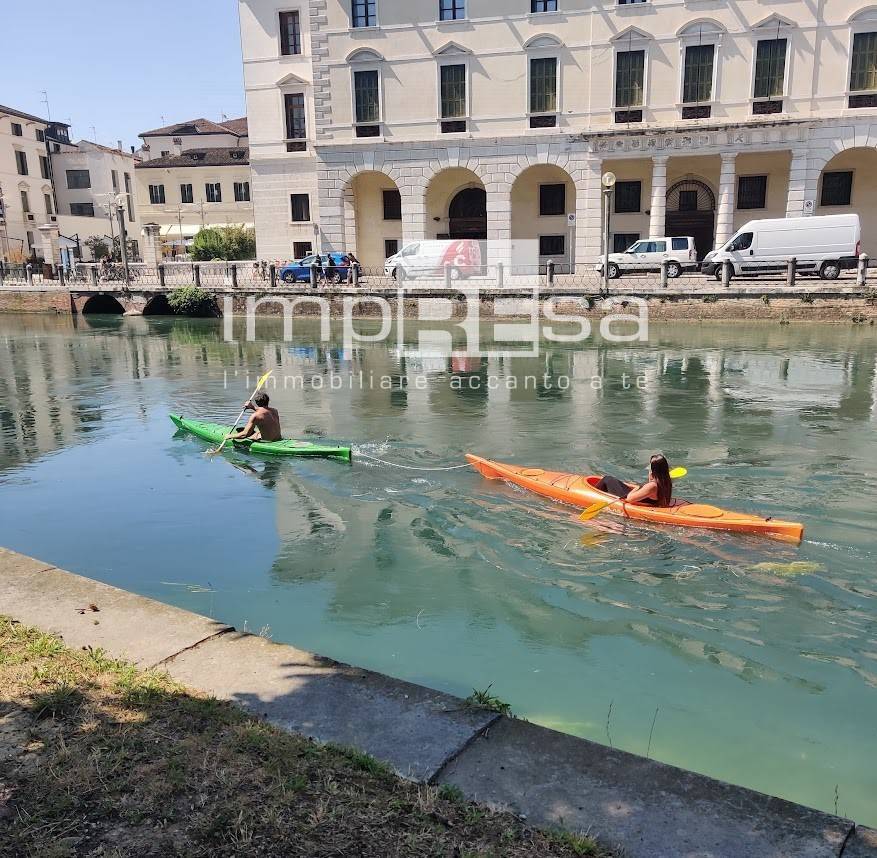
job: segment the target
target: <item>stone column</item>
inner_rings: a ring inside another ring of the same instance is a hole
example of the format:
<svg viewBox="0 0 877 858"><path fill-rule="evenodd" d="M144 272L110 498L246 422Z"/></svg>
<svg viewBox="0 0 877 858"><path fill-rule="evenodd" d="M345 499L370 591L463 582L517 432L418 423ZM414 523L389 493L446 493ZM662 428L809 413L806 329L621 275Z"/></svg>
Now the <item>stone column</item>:
<svg viewBox="0 0 877 858"><path fill-rule="evenodd" d="M41 238L44 260L48 264L54 267L61 263L60 252L60 238L59 229L57 225L53 223L48 223L39 227Z"/></svg>
<svg viewBox="0 0 877 858"><path fill-rule="evenodd" d="M807 149L803 148L793 150L790 168L786 217L801 217L805 215L805 204L807 200L813 201L815 208L820 172L820 165L812 160Z"/></svg>
<svg viewBox="0 0 877 858"><path fill-rule="evenodd" d="M511 238L511 184L505 181L500 182L490 182L486 185L487 199L486 203L487 215L488 263L492 265L501 262L507 266L512 265ZM538 255L535 263L538 265Z"/></svg>
<svg viewBox="0 0 877 858"><path fill-rule="evenodd" d="M601 258L602 246L602 211L601 182L603 171L603 161L597 156L583 159L571 174L576 184L576 271L580 272L595 264Z"/></svg>
<svg viewBox="0 0 877 858"><path fill-rule="evenodd" d="M663 155L657 155L652 158L653 167L652 173L650 217L649 236L660 237L666 235L666 208L667 186L667 167L669 156Z"/></svg>
<svg viewBox="0 0 877 858"><path fill-rule="evenodd" d="M401 199L402 227L402 246L415 242L426 240L427 215L426 206L426 187L415 183L403 185L399 187Z"/></svg>
<svg viewBox="0 0 877 858"><path fill-rule="evenodd" d="M736 159L737 153L732 152L721 153L721 168L719 186L719 196L716 223L716 248L720 247L728 241L733 235L733 228L736 192Z"/></svg>
<svg viewBox="0 0 877 858"><path fill-rule="evenodd" d="M142 258L145 264L148 269L157 270L158 266L162 260L162 255L160 247L160 226L156 223L147 223L143 225L142 232L143 237Z"/></svg>

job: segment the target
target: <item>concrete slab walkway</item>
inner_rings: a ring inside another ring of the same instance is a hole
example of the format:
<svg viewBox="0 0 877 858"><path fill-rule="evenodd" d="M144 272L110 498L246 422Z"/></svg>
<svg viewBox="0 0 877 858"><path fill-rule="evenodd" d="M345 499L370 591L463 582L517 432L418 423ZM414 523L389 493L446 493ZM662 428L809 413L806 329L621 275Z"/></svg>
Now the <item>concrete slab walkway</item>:
<svg viewBox="0 0 877 858"><path fill-rule="evenodd" d="M61 636L72 647L94 646L143 666L160 666L186 685L238 703L282 728L366 751L415 781L454 784L472 799L512 809L537 825L589 830L609 845L619 846L632 858L877 858L877 833L844 819L523 722L465 708L463 701L435 691L345 665L251 635L238 633L228 626L56 568L0 548L0 613Z"/></svg>

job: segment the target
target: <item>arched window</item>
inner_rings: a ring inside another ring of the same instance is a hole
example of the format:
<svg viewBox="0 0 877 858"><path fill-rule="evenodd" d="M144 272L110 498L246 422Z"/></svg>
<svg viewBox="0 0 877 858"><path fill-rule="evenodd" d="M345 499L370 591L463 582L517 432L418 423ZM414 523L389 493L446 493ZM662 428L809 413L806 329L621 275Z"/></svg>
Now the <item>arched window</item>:
<svg viewBox="0 0 877 858"><path fill-rule="evenodd" d="M858 11L850 20L851 30L848 107L853 108L866 108L877 107L877 8L874 7Z"/></svg>
<svg viewBox="0 0 877 858"><path fill-rule="evenodd" d="M754 44L753 67L753 114L759 115L779 113L783 112L789 76L789 66L791 54L789 47L789 39L792 26L791 22L777 15L773 15L753 28Z"/></svg>
<svg viewBox="0 0 877 858"><path fill-rule="evenodd" d="M724 29L714 21L695 21L679 31L681 58L681 99L683 119L704 119L711 117L712 103L717 99L718 67L718 55Z"/></svg>
<svg viewBox="0 0 877 858"><path fill-rule="evenodd" d="M560 110L560 60L559 53L562 43L552 35L541 35L531 38L524 46L527 52L528 74L528 101L529 127L534 128L556 127Z"/></svg>
<svg viewBox="0 0 877 858"><path fill-rule="evenodd" d="M648 35L641 31L631 27L612 39L615 55L614 88L615 123L643 122L643 108L647 102L648 62L648 53L650 42Z"/></svg>

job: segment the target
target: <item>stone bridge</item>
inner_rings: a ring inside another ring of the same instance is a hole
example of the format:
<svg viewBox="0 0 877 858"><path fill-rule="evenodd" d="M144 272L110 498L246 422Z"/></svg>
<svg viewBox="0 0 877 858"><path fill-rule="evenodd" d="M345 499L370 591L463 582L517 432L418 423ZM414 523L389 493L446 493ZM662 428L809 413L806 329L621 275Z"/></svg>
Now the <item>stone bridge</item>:
<svg viewBox="0 0 877 858"><path fill-rule="evenodd" d="M171 311L168 305L167 296L169 290L155 289L144 290L115 287L100 291L90 290L77 291L70 289L71 311L76 314L91 313L137 315L169 315Z"/></svg>

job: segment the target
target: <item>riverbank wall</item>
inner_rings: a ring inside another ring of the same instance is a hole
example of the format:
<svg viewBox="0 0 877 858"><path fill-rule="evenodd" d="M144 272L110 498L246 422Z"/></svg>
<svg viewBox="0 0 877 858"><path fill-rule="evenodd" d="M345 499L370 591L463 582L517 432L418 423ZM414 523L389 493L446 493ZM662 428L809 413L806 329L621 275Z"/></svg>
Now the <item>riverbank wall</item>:
<svg viewBox="0 0 877 858"><path fill-rule="evenodd" d="M62 637L73 648L101 647L110 656L128 659L143 668L160 668L182 683L238 705L278 726L318 740L353 746L391 765L399 775L417 782L454 785L475 800L512 811L536 826L588 831L634 858L877 858L877 832L847 820L489 711L470 708L460 698L334 661L234 629L228 624L151 600L5 549L0 549L0 613Z"/></svg>
<svg viewBox="0 0 877 858"><path fill-rule="evenodd" d="M472 318L475 313L484 320L538 316L556 323L556 316L597 320L612 312L634 312L635 308L621 303L635 298L644 300L650 321L735 321L814 322L846 324L873 324L877 318L877 292L850 287L815 287L809 290L771 285L702 288L698 290L641 288L624 291L615 287L608 298L569 289L540 289L536 298L531 290L507 289L482 289L475 291L432 289L407 289L402 297L396 289L355 290L340 288L313 290L302 288L279 288L269 291L211 289L220 315L314 317L327 314L331 318L375 318L387 313L409 319L431 320ZM167 289L126 289L118 288L74 290L52 287L6 287L0 290L0 313L37 312L59 314L106 313L120 315L167 315Z"/></svg>

